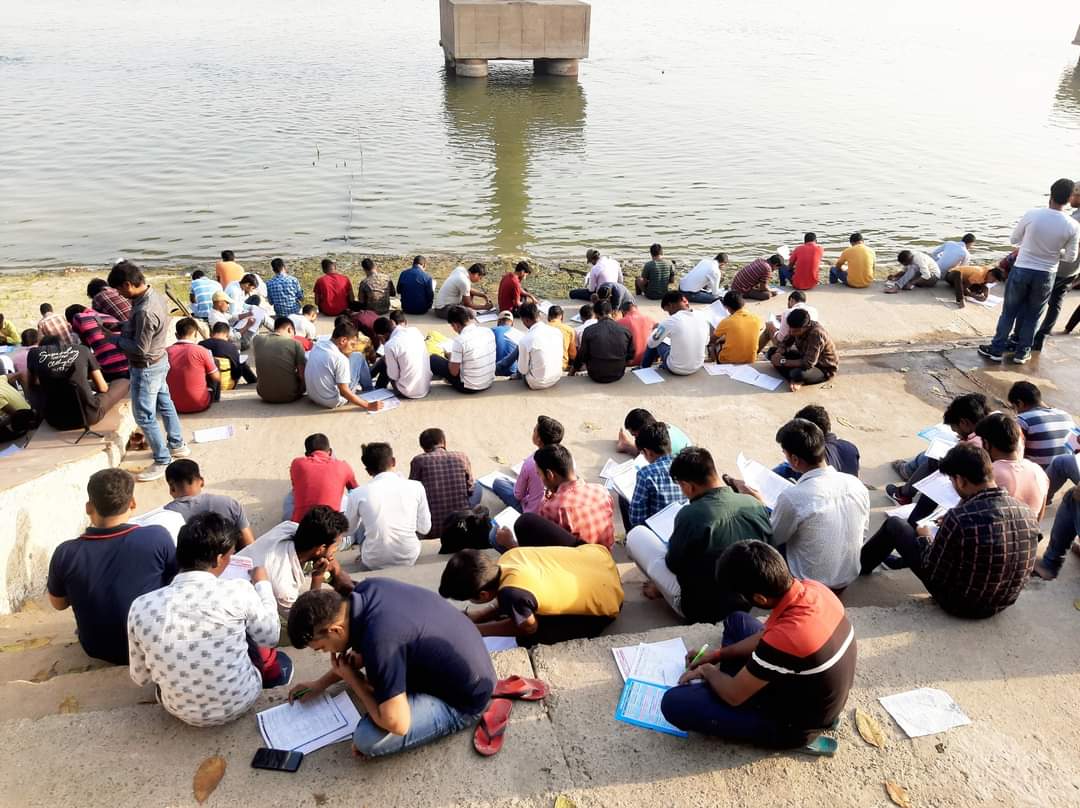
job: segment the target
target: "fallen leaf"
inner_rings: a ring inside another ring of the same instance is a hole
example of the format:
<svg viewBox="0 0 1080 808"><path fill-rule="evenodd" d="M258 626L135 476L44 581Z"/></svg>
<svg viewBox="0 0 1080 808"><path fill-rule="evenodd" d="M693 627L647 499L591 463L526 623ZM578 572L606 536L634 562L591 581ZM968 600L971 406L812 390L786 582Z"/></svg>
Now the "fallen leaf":
<svg viewBox="0 0 1080 808"><path fill-rule="evenodd" d="M867 743L880 749L884 748L886 743L884 734L879 724L875 718L861 708L856 708L855 713L855 722L860 735Z"/></svg>
<svg viewBox="0 0 1080 808"><path fill-rule="evenodd" d="M578 808L574 802L564 795L558 795L554 804L554 808Z"/></svg>
<svg viewBox="0 0 1080 808"><path fill-rule="evenodd" d="M939 754L945 752L946 748L944 743L939 742L935 745L935 749Z"/></svg>
<svg viewBox="0 0 1080 808"><path fill-rule="evenodd" d="M582 424L582 429L585 431L597 431L601 428L598 425L592 422L587 421Z"/></svg>
<svg viewBox="0 0 1080 808"><path fill-rule="evenodd" d="M43 647L49 645L52 638L48 638L38 637L39 638L22 639L10 644L0 645L0 652L18 652Z"/></svg>
<svg viewBox="0 0 1080 808"><path fill-rule="evenodd" d="M911 370L910 369L909 367L902 367L898 369L900 373L907 373Z"/></svg>
<svg viewBox="0 0 1080 808"><path fill-rule="evenodd" d="M835 420L841 424L850 428L855 428L855 425L843 417L841 416L834 416Z"/></svg>
<svg viewBox="0 0 1080 808"><path fill-rule="evenodd" d="M496 455L494 459L498 464L503 465L509 465L509 460L505 457L500 455Z"/></svg>
<svg viewBox="0 0 1080 808"><path fill-rule="evenodd" d="M61 714L71 714L79 712L79 704L77 700L74 696L67 696L60 704L57 711Z"/></svg>
<svg viewBox="0 0 1080 808"><path fill-rule="evenodd" d="M891 781L886 781L884 784L888 795L892 802L901 808L913 808L908 792L904 787Z"/></svg>
<svg viewBox="0 0 1080 808"><path fill-rule="evenodd" d="M1080 599L1076 599L1073 604L1075 609L1080 610Z"/></svg>
<svg viewBox="0 0 1080 808"><path fill-rule="evenodd" d="M193 780L193 794L197 802L201 805L212 794L225 774L226 766L226 760L218 755L206 759L199 765Z"/></svg>

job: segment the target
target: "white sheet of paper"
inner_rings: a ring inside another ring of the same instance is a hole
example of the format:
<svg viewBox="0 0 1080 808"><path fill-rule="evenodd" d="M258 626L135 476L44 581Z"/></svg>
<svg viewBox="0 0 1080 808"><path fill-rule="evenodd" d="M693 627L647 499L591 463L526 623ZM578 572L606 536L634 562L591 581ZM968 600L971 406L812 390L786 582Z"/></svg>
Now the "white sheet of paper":
<svg viewBox="0 0 1080 808"><path fill-rule="evenodd" d="M629 502L633 499L634 491L636 487L637 467L631 462L628 468L621 468L615 475L610 478L610 482L614 489Z"/></svg>
<svg viewBox="0 0 1080 808"><path fill-rule="evenodd" d="M940 437L936 437L931 442L929 446L924 452L927 458L938 460L942 459L956 444L955 440L951 442Z"/></svg>
<svg viewBox="0 0 1080 808"><path fill-rule="evenodd" d="M612 648L612 652L621 676L624 681L629 678L634 678L635 669L642 649L652 649L649 654L655 654L655 659L672 658L674 653L679 652L680 676L685 666L685 657L687 650L684 642L681 637L654 643L625 646Z"/></svg>
<svg viewBox="0 0 1080 808"><path fill-rule="evenodd" d="M921 688L914 690L878 698L881 704L910 738L921 737L942 732L960 726L967 725L972 722L947 693L939 689L927 688Z"/></svg>
<svg viewBox="0 0 1080 808"><path fill-rule="evenodd" d="M494 483L496 479L503 479L513 484L515 480L502 472L498 472L496 471L483 475L475 481L490 490L493 490Z"/></svg>
<svg viewBox="0 0 1080 808"><path fill-rule="evenodd" d="M790 481L785 479L758 462L746 458L744 454L740 453L737 458L737 465L745 483L760 493L767 507L774 508L779 494L794 484Z"/></svg>
<svg viewBox="0 0 1080 808"><path fill-rule="evenodd" d="M552 302L542 299L537 302L537 306L539 311L547 318L549 311L553 304Z"/></svg>
<svg viewBox="0 0 1080 808"><path fill-rule="evenodd" d="M193 439L195 443L205 443L229 439L234 436L235 432L233 425L226 425L217 427L195 430L193 434Z"/></svg>
<svg viewBox="0 0 1080 808"><path fill-rule="evenodd" d="M731 364L710 363L704 365L705 372L712 376L729 376L739 366Z"/></svg>
<svg viewBox="0 0 1080 808"><path fill-rule="evenodd" d="M509 650L518 647L517 641L515 637L492 636L488 636L483 638L486 647L489 653Z"/></svg>
<svg viewBox="0 0 1080 808"><path fill-rule="evenodd" d="M510 467L515 476L520 476L524 460L515 464Z"/></svg>
<svg viewBox="0 0 1080 808"><path fill-rule="evenodd" d="M951 480L939 471L936 471L921 480L913 484L913 487L938 504L947 508L952 508L959 504L961 500L952 484Z"/></svg>
<svg viewBox="0 0 1080 808"><path fill-rule="evenodd" d="M726 308L722 304L721 300L718 300L708 306L704 313L711 327L715 329L716 325L728 317L729 315Z"/></svg>
<svg viewBox="0 0 1080 808"><path fill-rule="evenodd" d="M324 693L308 702L285 703L258 713L256 717L262 736L268 748L291 750L308 747L339 733L348 726L348 722L340 704Z"/></svg>
<svg viewBox="0 0 1080 808"><path fill-rule="evenodd" d="M675 518L678 512L687 504L683 502L672 502L651 517L647 518L645 523L665 544L669 541L675 525Z"/></svg>
<svg viewBox="0 0 1080 808"><path fill-rule="evenodd" d="M477 313L476 319L478 323L497 322L498 320L498 312L488 311L488 312Z"/></svg>
<svg viewBox="0 0 1080 808"><path fill-rule="evenodd" d="M760 388L772 391L778 388L784 381L782 378L757 372L755 380L749 383Z"/></svg>
<svg viewBox="0 0 1080 808"><path fill-rule="evenodd" d="M228 580L233 579L249 581L251 571L254 565L251 558L244 556L234 556L230 560L230 562L220 576L220 580Z"/></svg>
<svg viewBox="0 0 1080 808"><path fill-rule="evenodd" d="M886 512L887 516L896 517L905 521L908 519L914 510L915 506L914 502L901 506L887 510Z"/></svg>
<svg viewBox="0 0 1080 808"><path fill-rule="evenodd" d="M368 402L381 401L387 400L395 398L395 394L392 390L385 388L378 388L365 392L357 392L357 395L362 399Z"/></svg>
<svg viewBox="0 0 1080 808"><path fill-rule="evenodd" d="M678 637L667 641L639 645L634 665L630 674L630 678L671 687L677 685L679 678L685 670L687 649L682 638Z"/></svg>
<svg viewBox="0 0 1080 808"><path fill-rule="evenodd" d="M391 395L389 398L381 399L382 408L378 411L370 410L366 413L373 416L379 415L388 411L396 409L400 407L403 401Z"/></svg>
<svg viewBox="0 0 1080 808"><path fill-rule="evenodd" d="M493 520L498 527L503 527L508 528L514 534L514 526L516 522L520 517L522 513L511 507L507 507L496 515Z"/></svg>
<svg viewBox="0 0 1080 808"><path fill-rule="evenodd" d="M379 357L385 356L385 344L381 344L376 350L376 355L381 356Z"/></svg>
<svg viewBox="0 0 1080 808"><path fill-rule="evenodd" d="M346 723L344 727L328 736L298 747L296 751L299 751L306 755L326 746L351 740L356 727L360 720L360 715L346 690L334 696L332 700L345 717Z"/></svg>
<svg viewBox="0 0 1080 808"><path fill-rule="evenodd" d="M241 354L240 353L239 358L240 363L246 363L248 359L248 355L246 354Z"/></svg>
<svg viewBox="0 0 1080 808"><path fill-rule="evenodd" d="M659 383L663 383L664 379L658 371L653 368L639 368L631 371L642 383L649 385Z"/></svg>
<svg viewBox="0 0 1080 808"><path fill-rule="evenodd" d="M583 322L579 311L574 314L570 318L572 322L581 323Z"/></svg>

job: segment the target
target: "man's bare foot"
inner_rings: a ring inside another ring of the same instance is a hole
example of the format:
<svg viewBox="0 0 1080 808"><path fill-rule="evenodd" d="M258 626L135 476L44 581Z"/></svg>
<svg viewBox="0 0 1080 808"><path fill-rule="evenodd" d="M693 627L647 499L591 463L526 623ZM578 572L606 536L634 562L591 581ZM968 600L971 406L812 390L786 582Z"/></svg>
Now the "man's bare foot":
<svg viewBox="0 0 1080 808"><path fill-rule="evenodd" d="M1043 564L1041 560L1036 563L1032 571L1032 577L1037 577L1044 580L1054 580L1058 575Z"/></svg>
<svg viewBox="0 0 1080 808"><path fill-rule="evenodd" d="M788 386L790 391L794 393L799 391L803 385L801 383L790 381Z"/></svg>
<svg viewBox="0 0 1080 808"><path fill-rule="evenodd" d="M1071 546L1071 552L1080 557L1080 544L1074 542Z"/></svg>
<svg viewBox="0 0 1080 808"><path fill-rule="evenodd" d="M650 580L645 582L642 587L642 593L647 599L654 600L662 598L662 595L656 586L655 583Z"/></svg>

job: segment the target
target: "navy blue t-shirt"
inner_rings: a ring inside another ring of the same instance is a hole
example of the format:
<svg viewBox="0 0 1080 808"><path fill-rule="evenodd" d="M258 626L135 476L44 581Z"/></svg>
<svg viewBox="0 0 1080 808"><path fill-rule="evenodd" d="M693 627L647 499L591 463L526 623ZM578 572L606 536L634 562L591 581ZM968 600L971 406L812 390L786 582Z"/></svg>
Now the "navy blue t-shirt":
<svg viewBox="0 0 1080 808"><path fill-rule="evenodd" d="M825 450L827 464L843 473L858 476L860 468L860 454L857 447L849 441L838 438L835 434L830 432L825 437L826 441Z"/></svg>
<svg viewBox="0 0 1080 808"><path fill-rule="evenodd" d="M82 537L64 542L57 547L50 562L47 589L52 596L68 599L74 612L80 644L89 656L120 665L128 665L127 618L131 604L137 597L169 584L177 572L175 545L168 531L159 525L139 526L125 524L108 529L88 528Z"/></svg>
<svg viewBox="0 0 1080 808"><path fill-rule="evenodd" d="M411 585L383 578L369 578L358 584L350 596L350 646L362 655L367 676L374 689L374 698L379 705L402 693L422 693L436 697L462 713L472 715L481 713L489 703L497 679L489 653L477 628L464 614L434 592Z"/></svg>
<svg viewBox="0 0 1080 808"><path fill-rule="evenodd" d="M432 284L432 277L418 266L414 265L399 275L397 286L397 292L401 302L402 310L407 314L425 314L431 309L434 298L434 290Z"/></svg>

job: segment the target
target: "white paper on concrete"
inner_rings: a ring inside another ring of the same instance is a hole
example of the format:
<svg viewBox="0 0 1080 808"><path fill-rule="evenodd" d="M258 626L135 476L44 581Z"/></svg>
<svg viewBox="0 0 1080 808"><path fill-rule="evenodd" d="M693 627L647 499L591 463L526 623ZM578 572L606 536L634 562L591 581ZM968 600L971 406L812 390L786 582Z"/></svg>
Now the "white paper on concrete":
<svg viewBox="0 0 1080 808"><path fill-rule="evenodd" d="M642 383L649 385L659 383L663 383L664 379L658 371L653 368L639 368L631 371Z"/></svg>
<svg viewBox="0 0 1080 808"><path fill-rule="evenodd" d="M477 313L476 319L478 323L497 322L498 318L498 312L492 311Z"/></svg>
<svg viewBox="0 0 1080 808"><path fill-rule="evenodd" d="M368 402L387 400L395 398L394 392L386 388L378 388L366 392L356 391L358 396L362 399Z"/></svg>
<svg viewBox="0 0 1080 808"><path fill-rule="evenodd" d="M495 471L484 475L477 479L476 482L490 490L494 490L494 484L496 479L502 479L512 484L515 482L513 478L502 472Z"/></svg>
<svg viewBox="0 0 1080 808"><path fill-rule="evenodd" d="M765 504L770 509L775 507L778 496L794 483L785 479L758 462L746 458L744 454L740 453L737 458L737 465L744 481L747 485L760 493Z"/></svg>
<svg viewBox="0 0 1080 808"><path fill-rule="evenodd" d="M921 737L942 732L952 728L970 724L970 720L948 694L941 690L930 688L922 688L879 698L881 704L910 738Z"/></svg>
<svg viewBox="0 0 1080 808"><path fill-rule="evenodd" d="M679 676L685 668L685 656L687 651L683 638L679 637L659 642L618 647L611 649L621 676L624 681L634 677L635 669L638 663L639 656L643 649L650 649L650 659L645 662L646 667L658 664L663 668L664 661L674 659L674 654L678 653L679 673L675 678L676 683Z"/></svg>
<svg viewBox="0 0 1080 808"><path fill-rule="evenodd" d="M913 484L914 488L939 505L947 508L952 508L959 504L961 500L950 479L939 471L933 473Z"/></svg>
<svg viewBox="0 0 1080 808"><path fill-rule="evenodd" d="M545 300L539 300L537 304L538 310L546 317L548 316L550 309L554 305L552 302Z"/></svg>
<svg viewBox="0 0 1080 808"><path fill-rule="evenodd" d="M640 645L629 678L670 687L677 685L679 678L685 670L687 650L684 640L680 637L661 642Z"/></svg>
<svg viewBox="0 0 1080 808"><path fill-rule="evenodd" d="M263 740L269 748L302 751L308 753L324 746L344 739L349 736L359 720L359 715L345 691L332 698L324 693L307 702L285 703L258 713L256 717Z"/></svg>
<svg viewBox="0 0 1080 808"><path fill-rule="evenodd" d="M195 443L205 443L229 439L234 436L235 432L233 425L226 425L217 427L195 430L193 434L193 439Z"/></svg>
<svg viewBox="0 0 1080 808"><path fill-rule="evenodd" d="M719 363L709 363L704 365L704 368L707 374L713 376L730 376L731 374L738 366L733 364Z"/></svg>
<svg viewBox="0 0 1080 808"><path fill-rule="evenodd" d="M387 398L380 399L381 407L379 410L368 410L367 414L372 416L379 415L388 411L396 409L400 407L403 401L392 395Z"/></svg>
<svg viewBox="0 0 1080 808"><path fill-rule="evenodd" d="M508 650L518 647L517 641L515 637L489 636L483 638L486 647L489 653L491 653Z"/></svg>
<svg viewBox="0 0 1080 808"><path fill-rule="evenodd" d="M646 519L645 523L665 544L669 541L674 529L676 515L685 506L685 502L672 502L655 514Z"/></svg>

